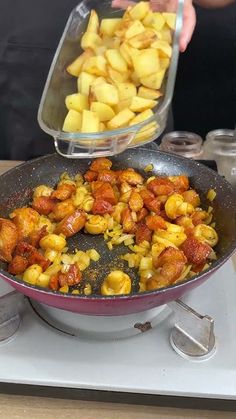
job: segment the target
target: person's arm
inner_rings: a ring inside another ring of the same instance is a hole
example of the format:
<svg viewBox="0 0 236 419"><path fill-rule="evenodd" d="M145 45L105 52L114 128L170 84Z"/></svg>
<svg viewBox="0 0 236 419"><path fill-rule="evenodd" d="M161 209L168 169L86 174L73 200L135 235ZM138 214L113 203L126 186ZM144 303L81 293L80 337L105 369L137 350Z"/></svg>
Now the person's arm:
<svg viewBox="0 0 236 419"><path fill-rule="evenodd" d="M205 8L218 8L225 7L233 3L235 3L235 0L194 0L193 3L197 5L201 6Z"/></svg>

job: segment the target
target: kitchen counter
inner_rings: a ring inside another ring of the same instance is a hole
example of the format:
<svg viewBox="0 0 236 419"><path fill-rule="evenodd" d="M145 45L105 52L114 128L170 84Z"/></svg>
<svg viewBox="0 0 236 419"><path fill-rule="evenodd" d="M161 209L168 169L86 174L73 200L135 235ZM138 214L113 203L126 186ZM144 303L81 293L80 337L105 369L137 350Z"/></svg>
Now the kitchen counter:
<svg viewBox="0 0 236 419"><path fill-rule="evenodd" d="M0 160L0 174L4 173L5 171L9 170L14 167L22 163L21 161L12 161Z"/></svg>
<svg viewBox="0 0 236 419"><path fill-rule="evenodd" d="M219 419L235 419L236 413L227 412L223 411L221 412L201 410L184 409L180 409L168 407L144 406L129 405L120 403L110 403L87 401L60 399L54 399L47 397L37 397L0 394L0 419L38 419L53 419L56 417L59 419L70 418L81 419L90 419L94 418L99 419L152 419L180 419L184 418L193 419L206 419L210 418ZM0 174L21 163L14 161L0 161ZM169 406L172 406L170 401Z"/></svg>
<svg viewBox="0 0 236 419"><path fill-rule="evenodd" d="M0 395L0 415L1 419L52 419L56 418L61 419L150 419L225 419L235 419L235 413L227 412L222 412L186 409L163 408L147 406L139 406L119 404L92 402L73 400L52 399L48 398L14 396L4 395Z"/></svg>

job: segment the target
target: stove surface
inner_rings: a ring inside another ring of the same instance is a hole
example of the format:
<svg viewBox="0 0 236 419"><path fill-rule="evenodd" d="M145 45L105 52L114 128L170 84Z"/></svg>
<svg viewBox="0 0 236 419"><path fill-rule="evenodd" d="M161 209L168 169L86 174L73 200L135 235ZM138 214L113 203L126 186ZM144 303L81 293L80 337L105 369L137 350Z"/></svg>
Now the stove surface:
<svg viewBox="0 0 236 419"><path fill-rule="evenodd" d="M20 327L12 339L0 345L0 382L71 388L79 389L102 390L159 395L199 397L203 398L236 399L236 303L236 275L235 268L230 260L204 284L187 295L183 301L202 315L208 314L215 320L216 351L213 357L204 361L189 361L179 356L172 348L170 344L170 335L174 322L174 315L170 315L150 331L125 339L97 340L70 336L48 326L33 310L27 300ZM3 286L0 282L0 291Z"/></svg>

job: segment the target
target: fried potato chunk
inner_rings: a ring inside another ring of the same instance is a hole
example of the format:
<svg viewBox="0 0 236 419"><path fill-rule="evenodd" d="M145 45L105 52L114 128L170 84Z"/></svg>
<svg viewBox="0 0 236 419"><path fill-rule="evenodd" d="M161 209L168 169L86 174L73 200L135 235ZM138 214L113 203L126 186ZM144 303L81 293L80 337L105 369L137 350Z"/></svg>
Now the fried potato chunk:
<svg viewBox="0 0 236 419"><path fill-rule="evenodd" d="M39 213L32 208L28 207L23 207L25 208L18 208L13 211L10 215L10 217L15 225L16 225L17 230L19 239L22 239L27 237L33 232L36 227L39 220Z"/></svg>

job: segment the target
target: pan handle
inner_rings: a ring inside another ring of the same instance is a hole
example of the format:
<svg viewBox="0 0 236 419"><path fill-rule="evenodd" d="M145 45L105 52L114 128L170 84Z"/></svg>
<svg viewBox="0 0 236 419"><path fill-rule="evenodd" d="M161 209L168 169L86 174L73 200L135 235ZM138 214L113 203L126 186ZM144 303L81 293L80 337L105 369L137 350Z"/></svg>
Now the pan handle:
<svg viewBox="0 0 236 419"><path fill-rule="evenodd" d="M178 354L187 359L198 360L208 359L214 354L215 350L214 319L207 315L204 316L198 313L180 300L175 300L167 305L174 311L174 327L171 332L170 341L173 348Z"/></svg>

